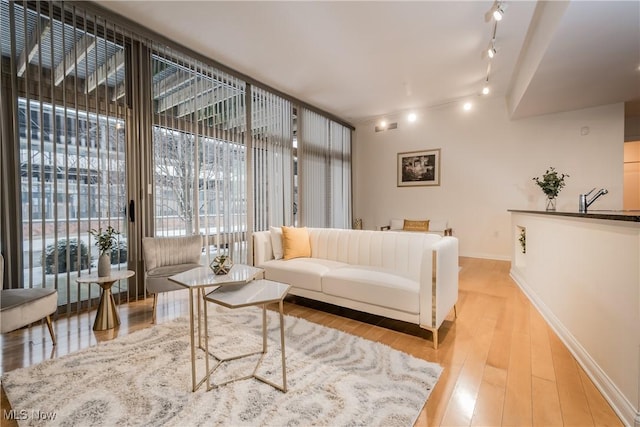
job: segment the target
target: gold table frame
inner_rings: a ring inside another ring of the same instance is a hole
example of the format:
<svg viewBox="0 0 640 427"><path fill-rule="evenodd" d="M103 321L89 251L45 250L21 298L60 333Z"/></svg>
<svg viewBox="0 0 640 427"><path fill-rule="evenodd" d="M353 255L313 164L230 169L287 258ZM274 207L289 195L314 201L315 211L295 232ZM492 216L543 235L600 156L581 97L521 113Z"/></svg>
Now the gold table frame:
<svg viewBox="0 0 640 427"><path fill-rule="evenodd" d="M192 269L169 277L169 280L189 290L189 306L190 340L191 372L192 382L192 392L195 392L208 378L207 373L201 379L197 380L196 359L196 346L195 342L196 328L196 310L194 306L194 290L197 290L197 326L198 348L204 351L205 349L202 345L201 322L201 302L204 288L217 286L245 284L251 281L255 278L264 274L262 269L242 264L234 264L229 273L225 275L215 275L209 266L204 266ZM208 353L205 358L208 362Z"/></svg>
<svg viewBox="0 0 640 427"><path fill-rule="evenodd" d="M253 378L265 383L285 393L287 392L285 347L283 301L291 287L290 285L265 279L258 279L246 284L231 286L221 286L203 297L204 305L205 350L206 357L207 387L208 391L232 382ZM219 361L210 371L209 364L207 301L232 309L250 306L262 306L262 350L224 358L213 355ZM279 309L282 379L282 385L277 384L261 376L256 373L262 362L267 351L267 330L266 305L278 302ZM211 378L213 374L222 363L254 355L261 354L251 374L212 385Z"/></svg>

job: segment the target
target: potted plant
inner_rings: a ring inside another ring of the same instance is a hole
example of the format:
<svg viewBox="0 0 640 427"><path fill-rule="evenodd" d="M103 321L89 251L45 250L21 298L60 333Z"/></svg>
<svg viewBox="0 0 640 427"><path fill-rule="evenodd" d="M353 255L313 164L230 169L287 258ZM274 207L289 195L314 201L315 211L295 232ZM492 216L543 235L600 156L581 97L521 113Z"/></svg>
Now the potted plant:
<svg viewBox="0 0 640 427"><path fill-rule="evenodd" d="M554 167L550 167L541 177L534 177L533 180L542 190L547 197L547 201L546 210L550 211L554 211L556 206L556 198L561 190L565 185L565 178L570 176L567 174L559 174Z"/></svg>
<svg viewBox="0 0 640 427"><path fill-rule="evenodd" d="M90 229L90 233L96 240L96 245L100 252L98 263L98 277L104 277L109 276L111 272L111 250L117 245L118 241L117 236L121 234L111 226L108 226L104 232L100 227L98 230L94 229Z"/></svg>

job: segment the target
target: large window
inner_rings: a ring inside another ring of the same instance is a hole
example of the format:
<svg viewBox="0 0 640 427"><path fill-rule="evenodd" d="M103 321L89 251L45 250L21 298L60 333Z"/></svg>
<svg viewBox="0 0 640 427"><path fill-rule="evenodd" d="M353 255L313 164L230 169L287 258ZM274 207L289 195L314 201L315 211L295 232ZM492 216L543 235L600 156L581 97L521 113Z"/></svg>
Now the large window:
<svg viewBox="0 0 640 427"><path fill-rule="evenodd" d="M200 234L206 237L207 249L215 254L219 252L229 254L237 262L247 262L247 154L245 145L246 113L245 103L246 87L242 81L193 59L185 58L178 53L164 46L155 46L152 60L153 80L152 94L154 110L153 157L154 161L155 233L162 236Z"/></svg>
<svg viewBox="0 0 640 427"><path fill-rule="evenodd" d="M91 16L77 14L40 2L24 3L1 0L1 38L0 46L3 92L3 103L10 102L15 129L10 140L3 139L3 153L13 153L18 163L16 173L19 178L20 206L13 209L9 206L2 211L21 224L19 250L21 285L25 287L52 287L58 290L59 304L71 308L85 306L100 295L98 286L77 285L75 277L95 271L99 254L89 231L111 225L122 232L122 238L112 256L112 264L126 268L127 257L125 209L127 200L126 194L125 129L124 98L117 92L125 82L124 37L112 26ZM119 291L126 290L127 282L121 282ZM16 257L3 248L6 257Z"/></svg>
<svg viewBox="0 0 640 427"><path fill-rule="evenodd" d="M266 230L269 226L294 225L294 203L293 120L292 107L289 101L263 90L252 87L252 136L253 158L254 226L254 230Z"/></svg>
<svg viewBox="0 0 640 427"><path fill-rule="evenodd" d="M303 226L318 227L351 228L351 130L308 109L302 109L300 117L301 124L299 133L298 158L300 178L301 220Z"/></svg>
<svg viewBox="0 0 640 427"><path fill-rule="evenodd" d="M141 237L201 234L205 239L204 255L229 254L235 262L250 262L252 231L280 225L294 225L350 227L350 130L301 103L251 80L202 57L194 58L178 45L169 46L150 30L123 27L101 16L108 13L92 3L0 0L0 121L1 127L0 192L3 214L0 224L0 249L5 257L5 285L11 287L51 287L59 290L59 303L71 312L98 303L99 288L76 284L76 277L96 271L98 252L89 230L112 226L121 232L118 248L111 253L114 267L138 272L128 283L121 280L115 290L122 297L145 296Z"/></svg>

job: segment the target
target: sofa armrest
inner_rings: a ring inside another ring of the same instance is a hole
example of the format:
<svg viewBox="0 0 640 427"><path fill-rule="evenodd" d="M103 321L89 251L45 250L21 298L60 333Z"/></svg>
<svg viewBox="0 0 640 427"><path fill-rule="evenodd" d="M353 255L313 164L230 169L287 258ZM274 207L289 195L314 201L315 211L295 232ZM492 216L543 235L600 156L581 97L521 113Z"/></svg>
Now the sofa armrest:
<svg viewBox="0 0 640 427"><path fill-rule="evenodd" d="M253 233L253 265L258 267L267 261L274 259L273 249L272 247L270 231L261 231Z"/></svg>
<svg viewBox="0 0 640 427"><path fill-rule="evenodd" d="M458 278L459 274L458 259L458 239L451 236L446 236L433 244L430 250L426 250L422 261L420 291L420 324L437 330L458 300Z"/></svg>

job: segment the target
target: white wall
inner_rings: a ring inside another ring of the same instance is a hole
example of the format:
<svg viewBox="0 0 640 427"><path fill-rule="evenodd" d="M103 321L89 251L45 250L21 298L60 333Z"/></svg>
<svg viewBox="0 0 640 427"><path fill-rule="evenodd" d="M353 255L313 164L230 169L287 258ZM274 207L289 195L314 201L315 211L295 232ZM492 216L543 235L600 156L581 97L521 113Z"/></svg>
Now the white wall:
<svg viewBox="0 0 640 427"><path fill-rule="evenodd" d="M526 230L526 253L522 253L519 243L514 245L511 276L537 308L584 369L626 425L640 427L640 335L637 330L640 320L640 222L603 220L519 213L512 213L513 238L515 242L521 228Z"/></svg>
<svg viewBox="0 0 640 427"><path fill-rule="evenodd" d="M541 176L550 165L570 176L558 199L557 210L577 211L578 195L594 187L607 188L610 192L592 205L591 209L622 209L623 181L624 104L619 104L511 121L509 121L503 99L478 99L472 110L464 113L458 103L418 111L418 121L408 124L404 115L384 117L389 122L398 122L398 129L375 133L376 122L361 123L356 126L353 151L354 218L363 218L364 229L373 229L389 223L390 218L424 219L429 218L446 218L460 241L460 255L465 256L509 260L511 251L509 209L526 209L541 210L545 209L545 196L531 178ZM441 147L441 185L437 187L396 187L397 153Z"/></svg>

